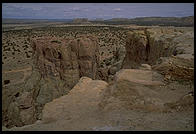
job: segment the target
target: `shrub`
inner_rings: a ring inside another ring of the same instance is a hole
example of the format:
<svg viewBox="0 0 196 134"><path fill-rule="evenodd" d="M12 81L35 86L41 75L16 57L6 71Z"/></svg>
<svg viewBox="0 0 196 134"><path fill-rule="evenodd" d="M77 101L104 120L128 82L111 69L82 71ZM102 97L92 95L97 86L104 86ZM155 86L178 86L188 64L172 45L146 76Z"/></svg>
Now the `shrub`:
<svg viewBox="0 0 196 134"><path fill-rule="evenodd" d="M56 43L60 44L61 42L57 40L53 40L53 41L50 42L52 43Z"/></svg>
<svg viewBox="0 0 196 134"><path fill-rule="evenodd" d="M4 84L9 84L10 82L10 80L4 80Z"/></svg>

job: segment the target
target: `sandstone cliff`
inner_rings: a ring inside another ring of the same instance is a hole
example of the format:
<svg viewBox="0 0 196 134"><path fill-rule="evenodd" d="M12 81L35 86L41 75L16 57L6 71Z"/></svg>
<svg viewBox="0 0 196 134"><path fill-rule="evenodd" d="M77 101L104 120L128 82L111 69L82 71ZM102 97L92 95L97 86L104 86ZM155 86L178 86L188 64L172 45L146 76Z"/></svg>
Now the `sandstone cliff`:
<svg viewBox="0 0 196 134"><path fill-rule="evenodd" d="M32 73L25 81L25 83L22 88L22 92L17 94L16 100L9 105L7 113L8 113L8 122L9 126L15 125L16 126L21 126L34 123L38 119L42 119L42 109L44 105L52 100L68 93L80 79L80 77L85 76L95 79L97 76L97 70L99 63L99 57L97 40L95 37L87 36L82 36L75 39L64 39L47 37L32 39L31 43L33 51L33 66Z"/></svg>
<svg viewBox="0 0 196 134"><path fill-rule="evenodd" d="M125 58L123 62L123 68L137 68L143 63L149 64L152 65L161 57L167 57L173 54L173 52L175 49L175 45L174 43L163 38L164 39L159 38L154 35L155 31L151 31L146 29L143 29L139 30L131 31L127 33L126 50L126 54Z"/></svg>

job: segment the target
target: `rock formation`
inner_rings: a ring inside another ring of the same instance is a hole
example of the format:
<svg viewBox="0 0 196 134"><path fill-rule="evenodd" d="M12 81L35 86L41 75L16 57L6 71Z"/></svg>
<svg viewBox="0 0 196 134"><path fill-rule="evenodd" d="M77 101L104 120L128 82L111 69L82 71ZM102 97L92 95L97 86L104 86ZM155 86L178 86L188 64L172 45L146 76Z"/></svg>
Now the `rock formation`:
<svg viewBox="0 0 196 134"><path fill-rule="evenodd" d="M147 64L151 65L155 64L156 60L161 57L164 57L172 55L175 48L175 45L171 42L167 41L166 39L162 39L157 37L153 34L151 33L155 31L150 31L146 29L139 29L141 30L137 30L131 31L127 33L126 50L126 54L125 59L124 59L122 68L137 68L141 65L139 64Z"/></svg>
<svg viewBox="0 0 196 134"><path fill-rule="evenodd" d="M96 37L88 37L82 36L74 40L68 39L61 39L45 37L46 38L39 38L33 39L31 43L33 50L33 62L34 62L32 74L25 81L24 87L22 92L16 97L16 101L11 103L7 109L9 119L9 126L15 125L16 126L21 126L34 123L38 119L42 119L42 109L45 104L69 92L69 90L73 88L75 84L79 81L80 77L85 76L95 79L97 76L97 68L99 64L99 57L97 41Z"/></svg>
<svg viewBox="0 0 196 134"><path fill-rule="evenodd" d="M43 38L44 39L38 39L33 42L33 47L35 54L36 63L35 64L42 75L43 77L48 76L60 77L62 79L69 82L66 84L70 84L71 88L76 82L74 81L79 79L78 76L86 76L95 79L96 77L96 71L99 61L97 38L93 37L90 36L88 37L83 36L85 37L81 37L74 40L68 40L70 39L64 40L59 40ZM73 81L68 81L71 79Z"/></svg>
<svg viewBox="0 0 196 134"><path fill-rule="evenodd" d="M47 38L37 39L32 42L32 46L34 51L35 71L38 71L41 75L39 83L39 88L35 89L36 95L36 101L41 108L46 103L52 101L52 100L65 94L75 85L82 76L87 76L91 78L95 79L97 72L96 72L99 61L98 49L97 42L96 38L92 37L85 37L83 36L74 40L64 39L57 39L53 38L51 39ZM29 89L28 87L25 89Z"/></svg>
<svg viewBox="0 0 196 134"><path fill-rule="evenodd" d="M9 126L15 126L13 125L20 126L21 126L34 123L36 121L35 112L35 101L33 99L33 94L32 96L31 92L23 92L23 94L19 95L13 103L12 101L8 108L8 120L7 124L11 125Z"/></svg>
<svg viewBox="0 0 196 134"><path fill-rule="evenodd" d="M19 126L24 126L21 129L32 130L75 130L91 130L98 125L107 124L111 116L113 111L117 110L122 114L124 110L129 113L135 110L153 113L155 111L162 112L175 109L185 109L194 106L194 90L182 84L168 83L163 83L164 80L183 80L194 81L194 53L191 49L192 45L192 38L186 42L189 45L185 47L180 46L182 39L175 38L175 34L180 34L180 32L174 34L172 29L165 30L147 29L138 29L130 31L127 35L126 51L125 53L124 46L116 47L115 51L107 50L112 55L100 57L104 61L106 66L100 67L100 60L98 43L95 37L85 35L71 39L48 37L32 39L33 57L34 64L32 74L25 81L24 85L17 86L18 90L13 86L10 90L3 90L3 100L7 100L3 102L3 125L7 127ZM190 36L192 37L192 33L187 33L187 36L184 36L184 40ZM190 94L184 95L190 90ZM36 122L37 118L42 121ZM124 115L126 121L128 116ZM26 126L28 124L33 124L31 129L31 125ZM126 52L126 58L123 57ZM106 114L110 115L107 118Z"/></svg>
<svg viewBox="0 0 196 134"><path fill-rule="evenodd" d="M48 103L44 106L43 113L43 122L47 122L57 120L62 118L62 113L64 113L63 117L69 118L67 117L71 118L68 120L73 120L78 118L78 120L81 116L85 116L88 113L96 113L97 110L99 110L97 106L100 101L100 91L101 93L103 89L107 87L108 84L106 82L99 80L93 80L90 78L86 77L82 77L79 81L69 93L70 94L61 97L52 101L53 102Z"/></svg>
<svg viewBox="0 0 196 134"><path fill-rule="evenodd" d="M153 66L153 70L155 70L159 72L163 75L165 76L165 80L186 80L193 81L194 79L194 63L193 59L187 59L174 56L167 58L161 58L161 59L156 62L158 62L157 64Z"/></svg>
<svg viewBox="0 0 196 134"><path fill-rule="evenodd" d="M173 110L180 111L186 111L190 109L194 109L194 92L189 92L189 93L183 96L178 100L174 102L166 103L163 105L166 107L171 111Z"/></svg>
<svg viewBox="0 0 196 134"><path fill-rule="evenodd" d="M162 100L158 98L158 94L157 92L152 90L151 88L154 87L160 87L158 86L165 84L160 81L155 81L151 78L153 78L153 73L154 72L150 71L135 69L123 69L116 73L114 82L109 85L107 89L105 89L102 93L102 97L101 101L99 105L105 110L107 111L113 109L113 110L121 108L132 109L137 109L137 108L145 110L162 110L163 108L163 104Z"/></svg>
<svg viewBox="0 0 196 134"><path fill-rule="evenodd" d="M93 130L98 127L112 125L119 131L119 121L127 121L127 116L133 113L135 117L139 112L144 111L139 119L142 121L137 123L142 123L144 115L149 115L148 119L145 119L145 121L153 117L153 120L155 120L151 113L155 114L155 118L159 114L166 114L161 112L168 112L168 108L170 110L178 108L179 106L183 106L186 109L189 105L193 106L194 104L193 95L186 95L176 101L168 102L164 100L165 96L159 93L160 86L164 85L161 81L157 80L153 80L154 75L154 71L135 69L123 69L116 73L114 82L109 84L107 82L100 80L93 80L87 77L81 77L79 81L68 94L55 99L44 106L43 111L43 116L42 120L34 124L17 128L12 128L11 130L53 130ZM122 123L127 131L130 125L124 124ZM118 118L115 117L120 115L120 117Z"/></svg>
<svg viewBox="0 0 196 134"><path fill-rule="evenodd" d="M79 76L81 77L84 76L91 77L89 78L95 79L97 76L97 69L99 65L99 46L98 46L96 37L89 36L88 38L84 37L81 37L72 41L70 41L71 51L75 53L77 57L78 63Z"/></svg>

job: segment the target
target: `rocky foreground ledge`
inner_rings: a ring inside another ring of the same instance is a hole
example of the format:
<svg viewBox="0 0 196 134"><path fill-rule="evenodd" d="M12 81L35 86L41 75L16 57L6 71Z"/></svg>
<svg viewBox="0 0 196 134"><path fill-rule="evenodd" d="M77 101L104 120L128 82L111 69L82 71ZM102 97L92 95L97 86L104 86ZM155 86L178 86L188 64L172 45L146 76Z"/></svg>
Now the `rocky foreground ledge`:
<svg viewBox="0 0 196 134"><path fill-rule="evenodd" d="M158 130L192 130L193 127L186 128L186 121L174 127L172 124L180 120L179 116L183 111L194 107L194 97L190 94L184 96L185 89L180 89L183 93L178 94L175 99L171 97L174 92L158 78L158 74L150 70L130 69L123 69L116 73L114 82L109 84L107 82L100 80L93 80L87 77L82 77L69 93L46 104L43 110L43 117L41 121L38 121L34 124L21 127L15 127L9 130L13 131L17 130L21 131L42 130L48 131L59 130L120 130L155 130L161 128ZM176 107L171 107L167 104L174 104L178 103L178 111L173 116L173 112L177 110ZM167 128L164 124L157 126L157 123L161 123L161 121L167 123ZM151 124L151 128L148 128L149 124L149 121L154 121ZM186 117L190 121L192 120L190 115ZM166 97L166 93L170 93L170 95ZM156 81L152 79L156 77ZM185 125L183 128L180 126ZM136 121L135 118L139 118Z"/></svg>

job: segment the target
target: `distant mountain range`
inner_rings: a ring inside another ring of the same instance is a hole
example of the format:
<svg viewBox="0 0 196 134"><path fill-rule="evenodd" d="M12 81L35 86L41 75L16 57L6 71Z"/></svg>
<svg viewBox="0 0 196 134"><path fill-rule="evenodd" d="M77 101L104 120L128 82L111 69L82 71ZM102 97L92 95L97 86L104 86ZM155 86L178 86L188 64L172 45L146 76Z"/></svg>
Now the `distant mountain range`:
<svg viewBox="0 0 196 134"><path fill-rule="evenodd" d="M24 24L39 23L54 22L71 22L74 20L70 19L19 19L7 18L3 18L2 20L2 24Z"/></svg>
<svg viewBox="0 0 196 134"><path fill-rule="evenodd" d="M126 25L131 24L147 26L157 25L162 26L194 26L194 16L189 16L187 17L140 17L131 19L125 18L114 18L106 20L101 19L89 20L86 18L67 19L2 19L2 24L27 24L38 23L57 22L72 23L76 24L76 23L80 24L81 23L105 24L114 25Z"/></svg>
<svg viewBox="0 0 196 134"><path fill-rule="evenodd" d="M130 24L140 25L149 26L155 25L166 26L194 26L194 16L189 16L187 17L142 17L130 19L126 18L115 18L107 20L101 21L93 21L91 22L98 23L111 24L115 25L116 23L116 25L123 24L123 25Z"/></svg>

